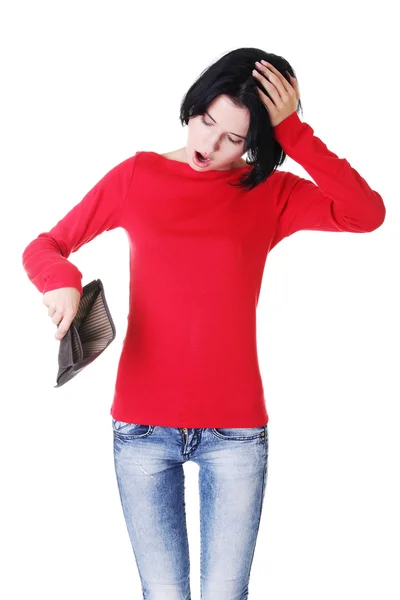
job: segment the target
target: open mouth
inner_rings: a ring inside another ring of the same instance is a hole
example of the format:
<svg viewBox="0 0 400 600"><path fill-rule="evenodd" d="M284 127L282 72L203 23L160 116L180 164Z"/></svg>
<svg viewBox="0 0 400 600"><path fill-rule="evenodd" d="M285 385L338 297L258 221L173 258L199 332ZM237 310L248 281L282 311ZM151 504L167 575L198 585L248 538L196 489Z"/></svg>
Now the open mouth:
<svg viewBox="0 0 400 600"><path fill-rule="evenodd" d="M195 151L195 155L196 159L202 163L206 164L211 162L212 161L208 158L203 157L203 155L199 152L196 149Z"/></svg>

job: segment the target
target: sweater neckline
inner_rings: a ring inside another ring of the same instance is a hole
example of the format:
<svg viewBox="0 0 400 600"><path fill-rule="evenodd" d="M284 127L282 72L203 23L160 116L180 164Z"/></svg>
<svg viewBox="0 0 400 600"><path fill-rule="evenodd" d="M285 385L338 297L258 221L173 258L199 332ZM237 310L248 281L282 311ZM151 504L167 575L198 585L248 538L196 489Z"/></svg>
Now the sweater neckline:
<svg viewBox="0 0 400 600"><path fill-rule="evenodd" d="M175 159L168 158L156 152L152 151L147 152L152 155L164 163L170 165L172 169L183 172L187 173L191 173L195 176L219 178L222 177L230 177L244 170L251 169L251 165L243 165L232 169L220 170L214 169L202 172L200 171L196 171L191 167L189 163L175 160Z"/></svg>

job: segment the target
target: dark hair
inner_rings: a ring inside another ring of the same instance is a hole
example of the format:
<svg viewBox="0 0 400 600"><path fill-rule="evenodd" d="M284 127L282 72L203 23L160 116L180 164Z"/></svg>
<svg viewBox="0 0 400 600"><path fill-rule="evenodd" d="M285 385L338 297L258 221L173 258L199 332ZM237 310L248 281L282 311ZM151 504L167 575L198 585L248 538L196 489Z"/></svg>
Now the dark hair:
<svg viewBox="0 0 400 600"><path fill-rule="evenodd" d="M245 47L228 52L204 71L188 90L182 101L180 109L180 119L182 126L188 123L190 118L204 113L210 103L218 96L222 94L227 95L236 106L248 108L250 119L248 131L244 145L244 151L248 153L247 163L253 167L247 176L242 176L239 183L230 185L252 189L265 180L278 166L282 165L287 156L274 137L268 112L261 100L257 87L268 95L266 90L251 73L256 68L255 62L263 59L270 63L291 83L287 71L295 78L295 73L289 62L282 57L257 48ZM299 99L296 113L303 110Z"/></svg>

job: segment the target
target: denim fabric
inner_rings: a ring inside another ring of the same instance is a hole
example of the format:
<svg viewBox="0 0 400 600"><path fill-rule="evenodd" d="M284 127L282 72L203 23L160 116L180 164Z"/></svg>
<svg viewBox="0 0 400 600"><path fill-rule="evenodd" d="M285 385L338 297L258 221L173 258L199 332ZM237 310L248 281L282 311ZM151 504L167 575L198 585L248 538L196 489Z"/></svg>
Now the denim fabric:
<svg viewBox="0 0 400 600"><path fill-rule="evenodd" d="M115 470L123 512L141 581L144 600L191 600L189 548L186 525L183 464L189 461L199 464L201 575L200 587L202 600L247 600L250 574L260 522L268 472L268 425L248 428L180 428L127 423L112 419Z"/></svg>

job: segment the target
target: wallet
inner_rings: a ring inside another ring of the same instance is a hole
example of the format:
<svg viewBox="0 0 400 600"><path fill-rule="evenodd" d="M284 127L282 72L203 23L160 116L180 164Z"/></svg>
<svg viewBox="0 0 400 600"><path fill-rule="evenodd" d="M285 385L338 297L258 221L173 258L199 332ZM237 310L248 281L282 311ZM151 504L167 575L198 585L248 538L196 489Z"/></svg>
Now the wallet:
<svg viewBox="0 0 400 600"><path fill-rule="evenodd" d="M101 354L116 337L116 329L106 301L103 284L100 279L96 279L82 287L82 294L77 312L67 332L60 341L58 360L57 384L56 388L61 386L74 377Z"/></svg>

